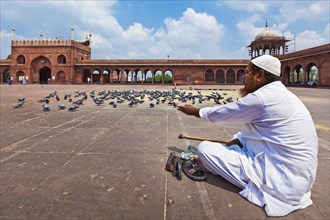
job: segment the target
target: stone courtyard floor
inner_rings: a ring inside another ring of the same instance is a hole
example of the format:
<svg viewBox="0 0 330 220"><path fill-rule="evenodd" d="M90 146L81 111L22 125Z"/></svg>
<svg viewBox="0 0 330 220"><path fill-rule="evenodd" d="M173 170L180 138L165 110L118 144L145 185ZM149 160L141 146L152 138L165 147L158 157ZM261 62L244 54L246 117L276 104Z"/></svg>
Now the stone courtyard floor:
<svg viewBox="0 0 330 220"><path fill-rule="evenodd" d="M185 115L166 103L157 105L153 108L149 107L150 100L146 98L144 103L129 107L127 101L114 108L106 102L98 107L89 96L90 92L131 90L138 91L170 91L174 86L147 85L15 85L9 86L4 84L0 86L1 107L0 146L1 173L0 178L0 219L112 219L116 220L129 219L197 219L268 219L263 209L250 203L238 194L239 189L220 177L209 174L205 182L195 182L184 176L180 182L164 169L168 155L172 151L186 150L188 144L196 145L200 142L184 139L178 139L178 134L201 137L228 140L239 130L239 126L230 126L219 123L210 123ZM329 148L330 137L329 110L330 90L314 88L288 88L300 98L311 112L319 137L319 164L317 176L312 193L313 205L305 209L297 211L278 219L330 219L329 165L330 161ZM205 86L189 86L176 87L176 90L196 93L198 89L204 95L217 92L226 98L231 96L235 102L238 96L238 90L241 86ZM63 98L65 94L72 94L73 101L79 98L73 96L79 92L87 91L88 99L75 111L59 110L57 106L62 103L68 106L73 104ZM38 101L54 91L60 96L60 101L50 97L51 111L43 111L41 105ZM22 108L14 108L19 97L25 97L26 101ZM205 101L201 104L195 102L197 107L214 105L215 103Z"/></svg>

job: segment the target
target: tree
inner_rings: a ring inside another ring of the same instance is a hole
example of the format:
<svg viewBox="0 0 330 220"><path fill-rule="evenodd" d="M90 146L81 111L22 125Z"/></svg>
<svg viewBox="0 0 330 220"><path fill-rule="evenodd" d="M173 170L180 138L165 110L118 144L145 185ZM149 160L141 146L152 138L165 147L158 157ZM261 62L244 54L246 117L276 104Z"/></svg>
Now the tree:
<svg viewBox="0 0 330 220"><path fill-rule="evenodd" d="M162 81L162 75L160 74L157 75L156 73L155 78L155 82L157 83L161 83Z"/></svg>
<svg viewBox="0 0 330 220"><path fill-rule="evenodd" d="M10 71L11 70L7 69L4 74L4 77L7 78L10 76Z"/></svg>
<svg viewBox="0 0 330 220"><path fill-rule="evenodd" d="M164 81L166 83L171 83L172 82L172 78L169 74L165 74Z"/></svg>
<svg viewBox="0 0 330 220"><path fill-rule="evenodd" d="M9 54L6 59L6 60L10 60L11 58L11 54Z"/></svg>

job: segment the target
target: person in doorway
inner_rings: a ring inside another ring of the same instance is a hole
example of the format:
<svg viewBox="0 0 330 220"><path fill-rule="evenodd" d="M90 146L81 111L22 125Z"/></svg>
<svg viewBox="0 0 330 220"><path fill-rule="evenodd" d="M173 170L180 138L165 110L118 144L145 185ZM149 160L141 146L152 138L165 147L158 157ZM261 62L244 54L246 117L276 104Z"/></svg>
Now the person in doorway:
<svg viewBox="0 0 330 220"><path fill-rule="evenodd" d="M264 208L267 216L284 216L296 210L308 207L312 204L311 192L315 179L318 162L318 139L314 124L309 112L302 102L280 82L281 62L276 58L269 55L262 55L250 61L246 69L244 86L240 91L242 97L235 102L213 107L207 107L199 109L191 105L177 106L178 110L188 115L196 116L211 122L220 122L232 124L242 124L242 130L236 134L227 146L217 143L206 141L201 142L198 146L195 158L202 169L223 177L241 189L240 195L252 203Z"/></svg>
<svg viewBox="0 0 330 220"><path fill-rule="evenodd" d="M24 76L23 75L22 81L22 85L26 85L26 80Z"/></svg>
<svg viewBox="0 0 330 220"><path fill-rule="evenodd" d="M88 77L87 78L87 82L89 86L91 82L91 79Z"/></svg>

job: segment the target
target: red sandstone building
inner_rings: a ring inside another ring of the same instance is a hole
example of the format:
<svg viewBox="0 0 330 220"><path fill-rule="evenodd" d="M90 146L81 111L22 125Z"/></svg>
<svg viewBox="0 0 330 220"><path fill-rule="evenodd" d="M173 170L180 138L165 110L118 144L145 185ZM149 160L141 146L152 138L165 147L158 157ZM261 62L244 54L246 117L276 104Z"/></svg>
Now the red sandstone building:
<svg viewBox="0 0 330 220"><path fill-rule="evenodd" d="M87 37L86 41L80 42L73 40L47 40L43 39L37 40L14 40L15 29L13 29L10 60L0 60L0 81L5 83L9 75L13 77L13 83L19 83L24 78L28 83L53 84L80 84L87 83L87 78L90 78L92 83L106 84L119 83L128 84L137 83L166 84L183 85L218 84L242 84L244 72L249 60L185 60L163 59L137 60L92 60L90 43L91 36ZM287 53L286 39L270 29L266 25L265 29L258 34L253 42L249 45L251 58L266 54L270 54L279 58L282 64L282 80L284 84L302 86L310 85L321 86L330 86L330 44L324 45L295 52Z"/></svg>

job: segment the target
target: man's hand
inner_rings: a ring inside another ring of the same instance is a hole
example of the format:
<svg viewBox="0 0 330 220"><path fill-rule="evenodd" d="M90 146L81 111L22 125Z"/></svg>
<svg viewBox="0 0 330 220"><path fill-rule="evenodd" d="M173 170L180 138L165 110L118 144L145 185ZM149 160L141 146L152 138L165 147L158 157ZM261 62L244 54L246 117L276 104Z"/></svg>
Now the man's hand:
<svg viewBox="0 0 330 220"><path fill-rule="evenodd" d="M200 117L199 114L199 109L191 105L187 105L189 104L182 106L177 106L177 110L178 110L188 115L192 115L196 117Z"/></svg>
<svg viewBox="0 0 330 220"><path fill-rule="evenodd" d="M238 139L234 139L232 140L226 144L226 146L237 145L241 148L243 148L243 146Z"/></svg>

